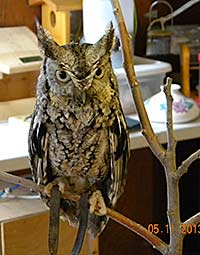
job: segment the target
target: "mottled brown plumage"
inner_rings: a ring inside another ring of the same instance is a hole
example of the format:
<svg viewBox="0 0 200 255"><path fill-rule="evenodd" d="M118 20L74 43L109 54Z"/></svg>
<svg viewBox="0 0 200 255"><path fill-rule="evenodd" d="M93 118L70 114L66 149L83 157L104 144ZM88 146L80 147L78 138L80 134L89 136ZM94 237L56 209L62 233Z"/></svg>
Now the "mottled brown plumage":
<svg viewBox="0 0 200 255"><path fill-rule="evenodd" d="M73 43L62 47L56 44L47 31L38 24L38 38L44 58L37 86L37 100L33 114L29 136L29 149L30 161L34 179L39 184L43 184L49 186L58 184L61 191L66 190L72 194L81 195L87 193L90 197L94 191L99 190L107 207L113 207L124 190L129 152L129 137L119 98L118 85L111 64L110 56L113 43L114 31L111 24L105 35L95 45ZM60 215L72 224L78 224L80 211L79 203L64 199L61 194ZM101 232L107 220L107 216L98 216L90 212L88 222L88 230L95 236ZM42 197L49 206L49 199L48 195Z"/></svg>

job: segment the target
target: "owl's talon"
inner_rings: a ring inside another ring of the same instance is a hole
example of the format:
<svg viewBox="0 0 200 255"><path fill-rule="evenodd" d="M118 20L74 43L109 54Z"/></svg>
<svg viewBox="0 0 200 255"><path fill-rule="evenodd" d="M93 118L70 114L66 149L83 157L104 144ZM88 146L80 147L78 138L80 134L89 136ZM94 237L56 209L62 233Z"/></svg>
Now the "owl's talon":
<svg viewBox="0 0 200 255"><path fill-rule="evenodd" d="M51 183L50 183L44 187L44 192L49 198L51 195L51 191L54 185Z"/></svg>
<svg viewBox="0 0 200 255"><path fill-rule="evenodd" d="M49 198L51 195L51 191L53 187L57 185L59 186L59 190L63 196L65 193L67 184L64 182L63 178L58 178L56 179L52 182L51 182L44 187L44 192Z"/></svg>
<svg viewBox="0 0 200 255"><path fill-rule="evenodd" d="M94 213L99 216L102 216L107 214L107 211L105 203L102 195L100 191L99 190L95 190L97 191L93 192L89 199L90 208L89 209L90 213Z"/></svg>

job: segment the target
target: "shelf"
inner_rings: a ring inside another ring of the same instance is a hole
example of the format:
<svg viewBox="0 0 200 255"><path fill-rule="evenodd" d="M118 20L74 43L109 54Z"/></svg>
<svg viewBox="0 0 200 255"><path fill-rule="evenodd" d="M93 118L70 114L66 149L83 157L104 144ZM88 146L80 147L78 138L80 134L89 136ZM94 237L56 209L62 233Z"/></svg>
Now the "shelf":
<svg viewBox="0 0 200 255"><path fill-rule="evenodd" d="M1 27L0 30L0 72L7 74L19 73L29 71L34 71L39 70L42 59L39 50L36 36L29 28L24 26L18 27ZM1 73L0 76L1 78Z"/></svg>
<svg viewBox="0 0 200 255"><path fill-rule="evenodd" d="M33 0L29 0L29 4L32 5L37 5L46 4L53 8L56 11L60 11L81 10L82 8L82 0L67 0L69 1L63 0Z"/></svg>
<svg viewBox="0 0 200 255"><path fill-rule="evenodd" d="M0 245L0 254L13 255L11 254L20 255L39 255L48 254L48 235L49 215L47 207L44 204L41 199L23 199L18 197L14 199L10 198L1 198L0 209L0 221L1 233L0 240L2 245ZM77 233L77 229L72 227L66 222L60 220L59 243L58 254L63 255L70 254ZM86 235L82 250L80 255L90 255L94 254L98 255L98 239L92 240L89 235ZM24 188L21 188L14 191L11 195L33 195L30 191ZM0 181L0 189L2 189L14 185Z"/></svg>

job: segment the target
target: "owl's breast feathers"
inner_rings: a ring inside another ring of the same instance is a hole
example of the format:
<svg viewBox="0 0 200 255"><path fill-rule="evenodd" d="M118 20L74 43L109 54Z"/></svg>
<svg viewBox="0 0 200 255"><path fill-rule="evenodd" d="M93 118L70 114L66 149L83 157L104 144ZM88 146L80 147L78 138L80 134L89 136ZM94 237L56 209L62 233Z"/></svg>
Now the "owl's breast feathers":
<svg viewBox="0 0 200 255"><path fill-rule="evenodd" d="M54 177L63 176L67 179L71 193L80 193L88 189L95 184L100 185L107 180L106 192L110 200L111 204L115 203L123 190L125 178L127 159L128 161L129 147L128 134L123 114L118 99L115 97L113 92L105 91L104 98L92 98L83 92L75 97L66 98L66 96L58 97L50 92L46 98L46 103L41 103L39 97L31 126L29 137L29 149L33 173L37 181L44 184L51 182Z"/></svg>

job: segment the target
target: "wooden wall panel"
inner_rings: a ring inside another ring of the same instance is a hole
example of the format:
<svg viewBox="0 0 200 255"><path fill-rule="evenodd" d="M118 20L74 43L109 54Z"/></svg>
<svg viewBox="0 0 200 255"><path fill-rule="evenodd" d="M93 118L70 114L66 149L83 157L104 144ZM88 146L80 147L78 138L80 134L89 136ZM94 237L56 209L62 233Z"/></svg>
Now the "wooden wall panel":
<svg viewBox="0 0 200 255"><path fill-rule="evenodd" d="M2 254L5 255L43 255L48 254L48 226L49 216L46 212L44 214L32 216L1 223L2 231L2 241L3 245ZM76 229L69 226L66 222L60 221L60 232L59 236L60 238L59 242L58 255L70 255L76 235L77 231ZM98 240L91 240L87 234L84 242L80 255L91 255L93 254L98 255L98 250L96 250L98 246Z"/></svg>
<svg viewBox="0 0 200 255"><path fill-rule="evenodd" d="M28 0L0 0L0 27L21 26L28 26L31 30L35 32L34 16L40 20L40 6L28 6ZM4 101L18 99L22 98L31 97L35 95L35 89L38 72L25 72L27 73L22 73L11 75L4 75L2 80L0 80L0 101Z"/></svg>
<svg viewBox="0 0 200 255"><path fill-rule="evenodd" d="M34 17L36 17L40 19L40 6L35 6L33 7L28 5L28 0L0 0L0 27L5 26L27 26L34 31L35 31Z"/></svg>
<svg viewBox="0 0 200 255"><path fill-rule="evenodd" d="M146 38L147 40L146 32L149 21L148 18L145 17L145 13L148 13L149 9L150 6L152 1L150 0L135 0L135 3L137 11L137 19L138 25L136 37L135 48L135 55L144 55L146 51Z"/></svg>
<svg viewBox="0 0 200 255"><path fill-rule="evenodd" d="M31 97L35 96L36 87L37 79L39 72L40 71L37 72L29 72L16 74L8 75L4 75L2 80L1 78L0 83L0 101L6 101Z"/></svg>
<svg viewBox="0 0 200 255"><path fill-rule="evenodd" d="M154 158L149 148L132 151L130 161L129 159L127 184L124 193L118 203L117 210L122 213L126 216L142 224L147 227L151 223L157 223L153 222L154 202L154 189L153 185L155 180L154 179L154 170L153 166L154 162ZM131 255L135 254L140 255L158 255L159 253L152 248L148 243L134 233L111 220L110 220L108 224L103 232L100 236L99 242L100 244L100 254L105 255Z"/></svg>

